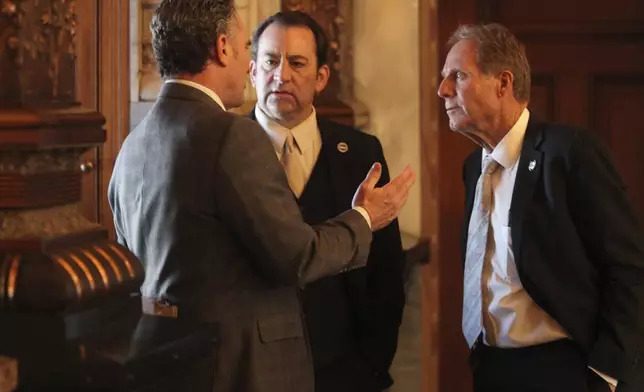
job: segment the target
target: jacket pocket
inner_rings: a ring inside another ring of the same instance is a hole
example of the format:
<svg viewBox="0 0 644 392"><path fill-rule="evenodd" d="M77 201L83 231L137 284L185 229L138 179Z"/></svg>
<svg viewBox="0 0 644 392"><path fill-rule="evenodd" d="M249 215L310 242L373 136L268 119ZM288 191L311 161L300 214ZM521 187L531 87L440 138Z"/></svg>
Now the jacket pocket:
<svg viewBox="0 0 644 392"><path fill-rule="evenodd" d="M301 318L299 315L289 314L276 314L261 318L257 322L259 335L260 339L263 343L267 343L292 338L299 338L303 337L303 326Z"/></svg>

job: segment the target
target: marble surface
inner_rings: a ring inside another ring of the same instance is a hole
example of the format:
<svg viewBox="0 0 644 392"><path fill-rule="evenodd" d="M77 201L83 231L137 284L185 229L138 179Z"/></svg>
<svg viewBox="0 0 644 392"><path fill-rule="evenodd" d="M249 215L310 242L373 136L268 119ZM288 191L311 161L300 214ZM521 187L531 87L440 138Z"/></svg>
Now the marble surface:
<svg viewBox="0 0 644 392"><path fill-rule="evenodd" d="M55 172L74 171L79 169L79 160L82 150L78 149L57 149L55 150L45 150L28 152L12 150L0 150L0 174L18 174L25 175L49 172Z"/></svg>
<svg viewBox="0 0 644 392"><path fill-rule="evenodd" d="M99 228L100 226L89 221L80 214L78 204L70 204L56 207L29 210L17 209L0 210L0 240L15 240L32 237L50 237L66 235L81 231L92 229Z"/></svg>

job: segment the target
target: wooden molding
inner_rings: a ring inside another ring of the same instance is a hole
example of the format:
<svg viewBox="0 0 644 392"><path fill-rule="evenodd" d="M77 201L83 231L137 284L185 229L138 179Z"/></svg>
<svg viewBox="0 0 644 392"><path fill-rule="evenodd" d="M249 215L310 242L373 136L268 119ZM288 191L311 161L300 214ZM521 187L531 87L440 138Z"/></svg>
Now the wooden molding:
<svg viewBox="0 0 644 392"><path fill-rule="evenodd" d="M111 177L113 166L121 146L129 131L130 120L129 105L130 98L129 89L129 18L130 6L128 0L118 0L104 1L99 2L99 23L98 100L99 110L104 116L106 120L107 137L105 142L97 151L100 177L97 182L99 210L98 222L110 230L110 235L113 235L113 219L107 198L107 186Z"/></svg>

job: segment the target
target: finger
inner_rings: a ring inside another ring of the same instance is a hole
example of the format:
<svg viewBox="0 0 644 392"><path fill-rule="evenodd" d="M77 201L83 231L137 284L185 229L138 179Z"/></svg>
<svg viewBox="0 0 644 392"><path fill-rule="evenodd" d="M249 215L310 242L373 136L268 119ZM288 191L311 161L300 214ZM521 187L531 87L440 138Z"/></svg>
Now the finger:
<svg viewBox="0 0 644 392"><path fill-rule="evenodd" d="M409 191L411 187L415 184L416 180L417 177L415 172L410 168L410 174L405 183L405 188L408 192Z"/></svg>
<svg viewBox="0 0 644 392"><path fill-rule="evenodd" d="M415 174L413 170L410 165L406 165L408 166L393 180L388 184L397 191L401 189L407 189L412 186L415 179Z"/></svg>
<svg viewBox="0 0 644 392"><path fill-rule="evenodd" d="M395 188L396 188L406 181L406 179L409 175L410 166L408 165L402 172L387 184L386 183L386 187Z"/></svg>
<svg viewBox="0 0 644 392"><path fill-rule="evenodd" d="M380 163L376 162L371 168L362 184L362 185L366 187L370 189L374 189L380 179L382 172L382 167Z"/></svg>

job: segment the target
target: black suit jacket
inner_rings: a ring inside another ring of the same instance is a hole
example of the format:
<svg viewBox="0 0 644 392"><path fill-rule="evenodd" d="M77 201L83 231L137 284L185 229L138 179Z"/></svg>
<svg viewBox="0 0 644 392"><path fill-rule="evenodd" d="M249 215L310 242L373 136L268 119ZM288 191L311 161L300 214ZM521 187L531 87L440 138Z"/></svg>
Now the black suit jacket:
<svg viewBox="0 0 644 392"><path fill-rule="evenodd" d="M324 278L342 280L347 286L354 315L357 342L364 360L372 370L379 387L384 390L394 382L388 373L397 348L398 333L405 301L405 296L403 279L404 258L398 221L394 220L390 225L374 233L368 261L366 268L354 270L340 275ZM318 127L320 131L323 147L320 153L325 153L330 168L332 192L334 196L333 204L336 209L333 213L351 208L351 202L355 192L373 163L380 162L384 168L378 186L382 186L391 180L381 144L376 137L347 126L322 118L318 118ZM346 152L339 151L337 145L343 142L349 147ZM256 120L254 111L249 114L250 119Z"/></svg>
<svg viewBox="0 0 644 392"><path fill-rule="evenodd" d="M627 196L621 179L614 166L606 148L589 132L562 125L542 123L531 117L524 138L509 216L515 261L522 285L535 302L559 323L588 355L589 366L629 384L642 351L644 308L644 236ZM467 157L463 172L466 191L466 210L462 242L463 256L467 245L467 230L474 200L476 184L481 171L481 149Z"/></svg>

